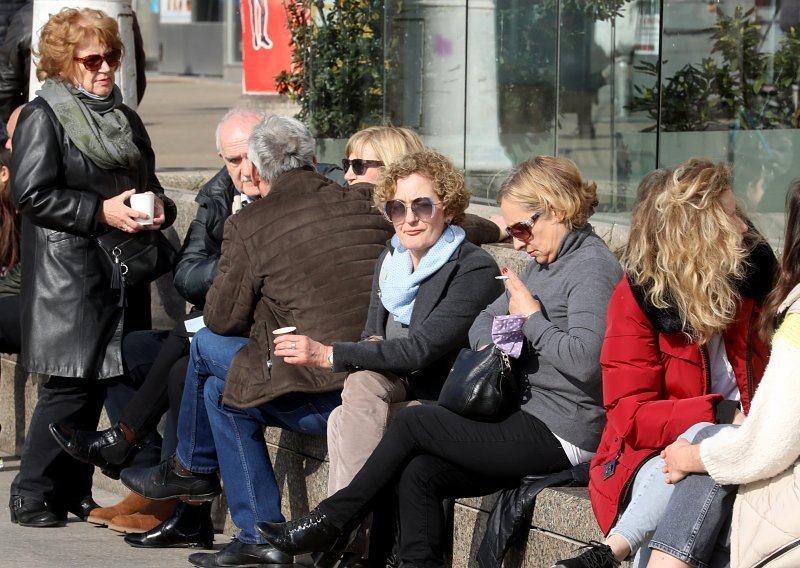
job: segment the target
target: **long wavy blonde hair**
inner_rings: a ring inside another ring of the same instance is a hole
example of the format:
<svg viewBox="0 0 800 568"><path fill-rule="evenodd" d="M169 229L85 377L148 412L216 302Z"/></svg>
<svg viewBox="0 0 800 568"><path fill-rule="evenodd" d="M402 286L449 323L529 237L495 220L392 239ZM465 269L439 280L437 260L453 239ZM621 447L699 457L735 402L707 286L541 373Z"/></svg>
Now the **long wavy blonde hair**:
<svg viewBox="0 0 800 568"><path fill-rule="evenodd" d="M646 289L646 299L656 308L676 308L681 319L683 331L701 345L730 325L740 299L734 283L745 274L747 250L734 218L724 209L720 196L732 187L731 167L722 162L716 164L706 159L692 158L671 170L656 170L643 179L637 192L639 203L634 211L628 244L622 253L621 261L632 283Z"/></svg>

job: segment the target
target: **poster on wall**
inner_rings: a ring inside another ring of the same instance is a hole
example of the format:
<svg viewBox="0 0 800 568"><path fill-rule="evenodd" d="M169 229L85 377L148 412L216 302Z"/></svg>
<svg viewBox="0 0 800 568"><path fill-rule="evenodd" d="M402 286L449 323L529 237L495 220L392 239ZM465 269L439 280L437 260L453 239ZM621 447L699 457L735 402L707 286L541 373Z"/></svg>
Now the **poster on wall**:
<svg viewBox="0 0 800 568"><path fill-rule="evenodd" d="M291 66L291 50L289 46L290 36L286 14L281 0L241 0L243 76L243 89L246 94L276 93L275 76Z"/></svg>
<svg viewBox="0 0 800 568"><path fill-rule="evenodd" d="M160 22L167 24L180 24L191 23L192 0L160 0L161 15Z"/></svg>

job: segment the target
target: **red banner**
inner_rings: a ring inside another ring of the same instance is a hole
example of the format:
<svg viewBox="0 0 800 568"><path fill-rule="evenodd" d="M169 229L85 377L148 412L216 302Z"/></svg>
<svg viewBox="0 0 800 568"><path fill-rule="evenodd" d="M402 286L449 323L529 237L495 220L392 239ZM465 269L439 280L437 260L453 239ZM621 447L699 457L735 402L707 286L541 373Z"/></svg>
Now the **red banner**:
<svg viewBox="0 0 800 568"><path fill-rule="evenodd" d="M275 78L282 70L291 68L290 34L285 11L281 0L241 0L243 73L244 93L251 94L276 92Z"/></svg>

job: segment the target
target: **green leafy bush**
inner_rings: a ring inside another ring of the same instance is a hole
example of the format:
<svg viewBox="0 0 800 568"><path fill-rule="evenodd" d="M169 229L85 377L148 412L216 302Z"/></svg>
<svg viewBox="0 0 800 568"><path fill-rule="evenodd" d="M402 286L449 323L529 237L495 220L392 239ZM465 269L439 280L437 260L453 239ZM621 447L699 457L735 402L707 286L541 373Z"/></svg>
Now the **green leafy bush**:
<svg viewBox="0 0 800 568"><path fill-rule="evenodd" d="M315 136L325 138L345 138L367 125L379 123L382 118L383 96L383 2L376 0L283 0L288 17L293 53L291 69L282 71L276 78L277 92L286 94L301 106L297 118L308 124Z"/></svg>

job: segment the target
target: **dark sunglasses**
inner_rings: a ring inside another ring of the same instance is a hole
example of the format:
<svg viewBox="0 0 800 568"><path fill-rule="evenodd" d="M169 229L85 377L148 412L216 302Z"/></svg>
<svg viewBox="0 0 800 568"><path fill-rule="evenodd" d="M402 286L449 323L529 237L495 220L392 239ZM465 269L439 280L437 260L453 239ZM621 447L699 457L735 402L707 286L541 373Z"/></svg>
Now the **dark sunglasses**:
<svg viewBox="0 0 800 568"><path fill-rule="evenodd" d="M94 54L79 58L74 58L75 61L82 63L87 70L91 72L96 72L101 68L104 61L105 61L111 69L117 68L120 63L122 55L122 50L118 49L113 49L102 55L98 54Z"/></svg>
<svg viewBox="0 0 800 568"><path fill-rule="evenodd" d="M346 173L351 166L355 175L363 175L369 167L379 167L384 166L384 162L377 160L351 159L343 159L342 162L343 171Z"/></svg>
<svg viewBox="0 0 800 568"><path fill-rule="evenodd" d="M505 228L505 230L509 237L514 238L520 241L527 241L532 235L532 229L537 219L541 216L541 212L537 212L528 219L528 220L515 223Z"/></svg>
<svg viewBox="0 0 800 568"><path fill-rule="evenodd" d="M420 197L413 200L410 205L411 210L415 217L424 221L430 220L435 214L437 206L442 204L433 202L431 198L427 197ZM384 208L384 217L391 222L398 223L404 221L406 217L406 204L400 200L390 200L385 203Z"/></svg>

